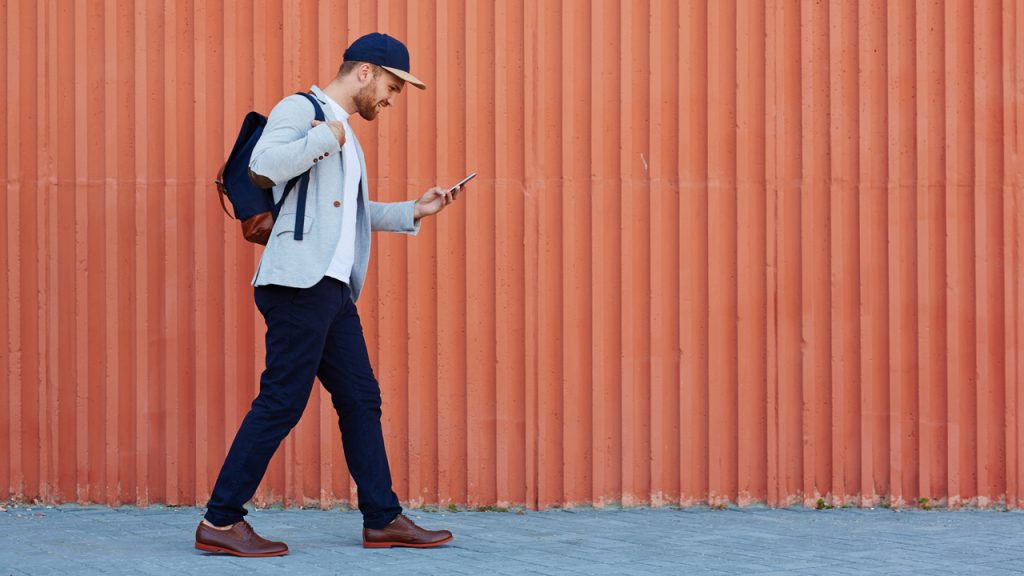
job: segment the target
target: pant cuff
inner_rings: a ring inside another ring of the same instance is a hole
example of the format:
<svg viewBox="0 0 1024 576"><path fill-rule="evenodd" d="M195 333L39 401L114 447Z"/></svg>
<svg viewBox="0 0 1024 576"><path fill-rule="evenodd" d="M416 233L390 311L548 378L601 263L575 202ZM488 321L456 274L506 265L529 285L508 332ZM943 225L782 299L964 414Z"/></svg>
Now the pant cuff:
<svg viewBox="0 0 1024 576"><path fill-rule="evenodd" d="M393 513L388 513L381 515L376 515L372 518L364 516L364 520L363 524L364 528L373 529L382 529L391 523L401 512L395 512Z"/></svg>

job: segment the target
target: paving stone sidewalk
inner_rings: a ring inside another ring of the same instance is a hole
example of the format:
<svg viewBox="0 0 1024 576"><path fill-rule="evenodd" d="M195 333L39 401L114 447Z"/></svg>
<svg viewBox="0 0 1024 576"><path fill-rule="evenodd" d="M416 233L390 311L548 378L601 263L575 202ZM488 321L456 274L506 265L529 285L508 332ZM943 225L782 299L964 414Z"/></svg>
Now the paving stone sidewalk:
<svg viewBox="0 0 1024 576"><path fill-rule="evenodd" d="M203 553L193 548L193 533L202 511L194 508L118 508L63 506L59 507L9 507L0 514L0 575L93 574L293 574L297 575L382 573L393 574L497 575L621 575L758 574L862 575L868 574L975 575L1024 574L1024 512L763 509L759 508L712 510L706 508L597 510L583 509L536 512L407 512L414 520L429 528L449 528L456 539L444 548L428 550L366 550L361 547L359 512L307 510L261 510L248 517L262 535L287 541L292 554L278 558L244 559Z"/></svg>

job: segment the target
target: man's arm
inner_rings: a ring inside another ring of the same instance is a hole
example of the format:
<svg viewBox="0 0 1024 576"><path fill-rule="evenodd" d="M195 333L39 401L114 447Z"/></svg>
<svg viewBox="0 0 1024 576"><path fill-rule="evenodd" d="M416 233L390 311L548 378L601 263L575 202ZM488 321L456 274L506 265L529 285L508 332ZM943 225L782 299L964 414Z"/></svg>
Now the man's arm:
<svg viewBox="0 0 1024 576"><path fill-rule="evenodd" d="M378 231L395 232L416 235L420 227L420 222L414 218L416 201L410 201L390 203L385 203L369 201L369 213L372 231Z"/></svg>
<svg viewBox="0 0 1024 576"><path fill-rule="evenodd" d="M381 203L369 201L370 208L371 230L378 231L398 232L413 235L418 233L422 218L436 214L456 199L463 187L458 188L451 192L441 188L436 187L429 189L419 200L393 203Z"/></svg>
<svg viewBox="0 0 1024 576"><path fill-rule="evenodd" d="M284 99L272 110L260 139L252 151L249 168L251 176L255 182L264 185L277 185L307 171L318 161L340 151L339 141L329 124L321 124L310 128L314 115L313 107L308 100L297 94Z"/></svg>

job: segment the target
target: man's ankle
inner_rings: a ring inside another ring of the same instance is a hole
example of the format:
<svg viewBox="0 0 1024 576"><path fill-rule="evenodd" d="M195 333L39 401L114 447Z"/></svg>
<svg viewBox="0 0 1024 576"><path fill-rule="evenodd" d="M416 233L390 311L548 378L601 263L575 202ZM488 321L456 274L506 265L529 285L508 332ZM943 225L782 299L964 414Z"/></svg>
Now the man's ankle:
<svg viewBox="0 0 1024 576"><path fill-rule="evenodd" d="M202 524L219 531L226 531L232 528L236 524L230 524L226 526L217 526L213 524L204 518L202 521Z"/></svg>

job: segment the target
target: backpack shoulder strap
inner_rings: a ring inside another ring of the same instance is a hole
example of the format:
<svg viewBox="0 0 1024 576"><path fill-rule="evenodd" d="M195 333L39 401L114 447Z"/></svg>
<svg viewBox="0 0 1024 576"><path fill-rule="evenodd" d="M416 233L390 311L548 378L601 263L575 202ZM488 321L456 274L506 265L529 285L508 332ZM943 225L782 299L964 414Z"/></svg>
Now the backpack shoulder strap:
<svg viewBox="0 0 1024 576"><path fill-rule="evenodd" d="M321 106L318 100L312 94L304 92L299 92L295 94L297 94L305 97L313 106L316 120L323 122L325 121L325 116Z"/></svg>
<svg viewBox="0 0 1024 576"><path fill-rule="evenodd" d="M277 203L275 212L279 212L280 208L291 189L298 183L299 187L296 212L296 219L294 237L295 241L301 241L303 238L306 201L308 185L312 168L302 174L291 179L288 183L282 195L281 200ZM316 98L308 93L300 92L296 93L303 96L313 104L315 120L322 122L326 120L323 110Z"/></svg>

